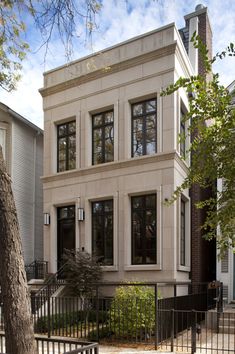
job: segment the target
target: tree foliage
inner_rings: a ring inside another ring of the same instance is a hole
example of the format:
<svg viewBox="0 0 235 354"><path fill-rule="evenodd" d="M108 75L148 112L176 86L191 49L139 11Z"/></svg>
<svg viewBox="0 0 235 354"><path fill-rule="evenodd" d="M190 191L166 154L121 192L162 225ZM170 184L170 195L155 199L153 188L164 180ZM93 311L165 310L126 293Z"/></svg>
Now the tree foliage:
<svg viewBox="0 0 235 354"><path fill-rule="evenodd" d="M27 31L26 24L21 18L32 17L34 26L38 29L42 37L42 46L45 45L45 55L46 55L50 41L54 35L60 38L64 45L67 58L71 57L73 38L78 36L76 30L78 23L83 23L87 36L90 36L92 32L96 27L96 16L101 8L102 0L81 0L83 1L72 0L0 0L0 86L9 91L15 89L17 81L20 79L20 74L22 67L22 62L29 50L29 45L25 39L25 35Z"/></svg>
<svg viewBox="0 0 235 354"><path fill-rule="evenodd" d="M235 48L233 42L222 52L215 55L212 60L208 60L208 52L206 47L201 41L199 37L194 35L192 39L195 47L198 48L204 61L206 73L209 74L210 80L206 80L204 76L192 76L189 78L181 78L174 84L169 86L161 95L167 95L171 94L180 88L184 88L189 96L189 110L183 119L189 123L189 128L185 138L181 136L180 139L191 138L191 143L184 159L191 158L191 163L189 167L187 176L181 185L177 187L172 198L171 202L177 199L181 194L184 189L189 188L194 184L198 184L203 188L212 187L214 193L210 198L197 203L197 208L206 208L207 214L206 220L202 227L205 232L205 237L210 240L216 236L218 247L223 255L224 250L230 247L235 247L235 146L234 142L235 136L235 110L232 104L232 96L224 86L219 83L219 73L212 73L212 64L217 60L223 59L227 56L235 57ZM223 190L217 187L217 179L223 180Z"/></svg>
<svg viewBox="0 0 235 354"><path fill-rule="evenodd" d="M148 286L144 286L136 284L134 285L130 285L125 285L121 286L116 289L115 295L112 301L110 311L110 319L109 328L117 335L121 335L124 337L133 336L131 337L146 335L150 336L155 323L155 294L154 289Z"/></svg>
<svg viewBox="0 0 235 354"><path fill-rule="evenodd" d="M98 263L96 258L92 256L88 253L84 251L76 250L77 251L70 250L66 250L64 257L65 264L64 269L64 275L68 283L69 288L72 290L73 294L80 296L91 296L94 289L94 283L99 282L102 276L102 269L100 264Z"/></svg>

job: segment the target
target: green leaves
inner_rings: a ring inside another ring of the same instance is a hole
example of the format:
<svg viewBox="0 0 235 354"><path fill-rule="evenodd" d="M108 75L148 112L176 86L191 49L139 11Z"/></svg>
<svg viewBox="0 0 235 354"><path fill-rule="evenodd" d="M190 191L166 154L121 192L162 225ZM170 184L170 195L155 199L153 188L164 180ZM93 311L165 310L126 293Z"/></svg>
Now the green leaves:
<svg viewBox="0 0 235 354"><path fill-rule="evenodd" d="M185 138L181 136L180 139L184 139L191 138L191 144L188 149L188 153L191 157L191 164L188 170L188 174L184 181L175 191L170 202L172 202L179 198L184 189L189 188L195 183L200 185L203 188L212 187L214 195L206 200L200 201L197 205L198 208L206 208L207 214L206 222L202 227L205 232L206 239L217 238L217 244L222 255L226 247L235 247L235 145L235 107L232 106L232 96L224 86L220 85L219 80L219 74L212 74L212 65L216 60L225 58L227 56L235 57L235 48L233 43L229 44L224 51L215 55L212 60L208 60L208 50L202 42L199 37L194 34L192 41L195 47L198 48L203 59L206 74L210 74L211 79L208 81L202 76L192 76L189 78L181 78L162 92L162 96L171 94L180 88L184 88L189 95L189 110L184 119L188 122L189 128ZM223 188L221 191L217 184L217 179L223 180Z"/></svg>
<svg viewBox="0 0 235 354"><path fill-rule="evenodd" d="M26 55L29 48L28 44L22 40L22 35L25 30L25 24L19 20L19 14L20 8L24 2L20 0L16 1L2 1L0 9L0 86L8 91L15 89L17 83L20 78L20 72L22 68L21 62L24 60Z"/></svg>
<svg viewBox="0 0 235 354"><path fill-rule="evenodd" d="M126 284L117 288L113 299L111 304L110 313L109 327L116 335L124 337L124 338L140 336L140 335L147 334L150 336L155 324L155 296L154 289L150 287L138 285L138 282L135 282L135 285L130 285Z"/></svg>

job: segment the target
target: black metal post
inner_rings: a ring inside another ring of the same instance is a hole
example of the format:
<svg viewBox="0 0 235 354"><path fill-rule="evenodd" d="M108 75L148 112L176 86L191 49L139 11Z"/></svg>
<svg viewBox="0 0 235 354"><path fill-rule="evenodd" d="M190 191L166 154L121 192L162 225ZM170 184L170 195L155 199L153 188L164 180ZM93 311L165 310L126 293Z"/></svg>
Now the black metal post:
<svg viewBox="0 0 235 354"><path fill-rule="evenodd" d="M50 316L51 318L50 303L50 286L48 283L47 288L47 310L48 326L48 338L52 337L51 336L51 320ZM46 306L46 303L44 303L44 306Z"/></svg>
<svg viewBox="0 0 235 354"><path fill-rule="evenodd" d="M97 342L99 342L99 292L98 285L96 285L96 328Z"/></svg>
<svg viewBox="0 0 235 354"><path fill-rule="evenodd" d="M158 344L158 286L156 283L154 287L155 293L155 350L157 350Z"/></svg>
<svg viewBox="0 0 235 354"><path fill-rule="evenodd" d="M171 352L175 351L174 350L174 338L175 334L174 331L175 333L174 324L174 309L172 309L171 312Z"/></svg>
<svg viewBox="0 0 235 354"><path fill-rule="evenodd" d="M194 310L192 310L191 315L191 320L192 324L191 331L191 346L192 344L191 350L191 354L194 354L196 351L196 311Z"/></svg>

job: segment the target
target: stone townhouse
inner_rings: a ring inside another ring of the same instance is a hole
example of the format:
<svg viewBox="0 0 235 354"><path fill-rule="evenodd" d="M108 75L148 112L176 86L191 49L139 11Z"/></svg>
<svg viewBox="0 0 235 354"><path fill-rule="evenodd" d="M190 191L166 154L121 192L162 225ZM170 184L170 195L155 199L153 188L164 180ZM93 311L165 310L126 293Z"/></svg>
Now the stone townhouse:
<svg viewBox="0 0 235 354"><path fill-rule="evenodd" d="M162 90L182 76L188 77L201 71L198 50L193 47L189 40L195 31L203 36L206 41L211 40L211 32L206 8L199 4L193 13L185 16L185 28L178 30L174 23L137 37L45 73L43 87L40 91L43 98L45 136L44 143L44 172L43 179L45 224L44 229L44 257L49 263L50 271L55 273L60 266L64 248L71 249L78 248L95 254L103 264L106 280L187 281L193 276L190 265L197 262L197 249L201 250L201 240L191 240L191 224L195 224L193 214L191 218L191 201L189 191L185 190L180 199L169 207L165 205L175 189L183 180L186 175L189 161L184 161L180 158L185 154L189 141L179 143L178 134L184 134L187 128L182 118L188 108L188 98L183 89L165 98L160 95ZM194 281L200 281L200 270L196 269ZM194 260L191 256L192 243L196 255ZM199 237L197 227L193 230L197 233L194 237ZM192 195L196 195L198 191L191 191Z"/></svg>

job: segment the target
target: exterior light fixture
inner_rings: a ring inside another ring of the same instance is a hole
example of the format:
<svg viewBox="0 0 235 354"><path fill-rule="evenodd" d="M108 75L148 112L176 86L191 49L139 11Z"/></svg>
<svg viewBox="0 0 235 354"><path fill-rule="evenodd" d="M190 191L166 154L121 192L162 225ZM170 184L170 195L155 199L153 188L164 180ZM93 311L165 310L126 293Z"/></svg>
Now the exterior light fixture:
<svg viewBox="0 0 235 354"><path fill-rule="evenodd" d="M79 207L78 208L77 212L78 210L78 221L84 221L85 219L85 213L83 208Z"/></svg>
<svg viewBox="0 0 235 354"><path fill-rule="evenodd" d="M50 225L50 214L48 213L44 213L44 225Z"/></svg>

